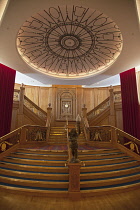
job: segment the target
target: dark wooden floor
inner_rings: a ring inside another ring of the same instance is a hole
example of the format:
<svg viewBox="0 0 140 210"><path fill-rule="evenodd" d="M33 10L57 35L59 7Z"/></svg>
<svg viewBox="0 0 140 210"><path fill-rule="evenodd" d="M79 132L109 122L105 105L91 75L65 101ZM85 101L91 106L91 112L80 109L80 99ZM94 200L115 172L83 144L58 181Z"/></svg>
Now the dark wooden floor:
<svg viewBox="0 0 140 210"><path fill-rule="evenodd" d="M33 196L13 194L1 191L0 194L0 210L140 210L140 189L136 190L135 190L123 193L108 195L91 197L78 200L79 201L73 201L67 198L57 198L37 197Z"/></svg>

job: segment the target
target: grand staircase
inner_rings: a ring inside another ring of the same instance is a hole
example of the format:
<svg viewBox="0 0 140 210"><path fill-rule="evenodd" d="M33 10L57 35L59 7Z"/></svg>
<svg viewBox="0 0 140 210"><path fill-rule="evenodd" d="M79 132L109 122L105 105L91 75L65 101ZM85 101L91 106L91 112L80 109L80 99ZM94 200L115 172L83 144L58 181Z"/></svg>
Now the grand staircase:
<svg viewBox="0 0 140 210"><path fill-rule="evenodd" d="M56 144L66 145L67 143L67 131L65 126L61 127L58 127L54 126L56 127L51 127L49 138L48 143L52 145L58 145ZM85 136L83 131L81 127L81 133L78 138L78 140L77 138L78 143L83 144L81 143L85 144L86 142ZM72 125L71 125L70 129L75 127L75 124L74 124Z"/></svg>
<svg viewBox="0 0 140 210"><path fill-rule="evenodd" d="M47 195L51 197L51 194L59 196L60 193L62 197L67 195L68 189L68 169L65 165L67 158L67 152L62 150L56 151L52 151L40 149L30 149L20 148L15 152L11 153L10 156L4 158L0 163L0 187L4 189L6 188L10 190L18 191L23 192L30 192L39 195L38 193Z"/></svg>
<svg viewBox="0 0 140 210"><path fill-rule="evenodd" d="M68 158L66 145L62 145L50 146L48 147L36 148L20 148L13 152L8 156L3 158L0 162L0 188L4 190L5 189L11 190L17 192L22 192L31 193L35 195L58 196L68 197L68 193L69 181L68 166L66 166L66 162ZM117 149L103 149L91 148L87 145L79 145L79 158L83 163L80 172L80 188L82 196L90 196L99 194L116 192L135 188L140 187L140 165L138 161L127 155Z"/></svg>
<svg viewBox="0 0 140 210"><path fill-rule="evenodd" d="M79 154L79 159L83 161L85 164L85 166L82 166L81 171L80 179L81 191L84 194L91 194L89 195L101 194L109 192L109 193L115 191L115 192L120 190L127 189L138 186L140 187L140 166L139 162L132 157L128 156L119 150L117 149L96 149L98 150L85 151L81 151Z"/></svg>
<svg viewBox="0 0 140 210"><path fill-rule="evenodd" d="M67 132L65 128L66 127L51 127L50 134L48 142L50 144L56 145L57 144L67 144Z"/></svg>

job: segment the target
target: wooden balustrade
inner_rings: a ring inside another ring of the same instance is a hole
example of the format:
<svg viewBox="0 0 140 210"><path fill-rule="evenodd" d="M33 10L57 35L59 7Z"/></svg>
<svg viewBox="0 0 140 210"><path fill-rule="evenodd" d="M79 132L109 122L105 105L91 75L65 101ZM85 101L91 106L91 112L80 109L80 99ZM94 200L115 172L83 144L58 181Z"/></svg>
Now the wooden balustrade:
<svg viewBox="0 0 140 210"><path fill-rule="evenodd" d="M47 122L47 113L42 109L38 106L26 96L25 95L25 87L22 85L20 88L20 90L16 90L15 88L14 93L14 98L13 96L14 101L19 101L18 119L18 125L20 128L23 124L24 126L24 106L28 108L33 113L42 121L44 121L44 125L46 120Z"/></svg>
<svg viewBox="0 0 140 210"><path fill-rule="evenodd" d="M39 107L26 96L24 94L24 105L37 115L39 117L44 120L48 119L47 118L47 113Z"/></svg>
<svg viewBox="0 0 140 210"><path fill-rule="evenodd" d="M110 103L109 97L107 98L101 103L89 112L87 113L87 117L88 121L92 120L92 118L98 115L102 112L108 107L109 107Z"/></svg>
<svg viewBox="0 0 140 210"><path fill-rule="evenodd" d="M102 126L95 126L89 127L90 137L89 141L92 142L94 142L94 146L96 142L100 142L101 143L106 142L110 143L116 147L117 147L123 150L130 155L140 160L140 140L121 130L113 126L109 125L106 125Z"/></svg>
<svg viewBox="0 0 140 210"><path fill-rule="evenodd" d="M2 157L8 155L10 152L19 146L19 144L25 144L29 142L40 142L49 140L47 138L47 136L48 128L45 126L27 125L25 125L15 130L4 136L0 138L0 159L4 158Z"/></svg>

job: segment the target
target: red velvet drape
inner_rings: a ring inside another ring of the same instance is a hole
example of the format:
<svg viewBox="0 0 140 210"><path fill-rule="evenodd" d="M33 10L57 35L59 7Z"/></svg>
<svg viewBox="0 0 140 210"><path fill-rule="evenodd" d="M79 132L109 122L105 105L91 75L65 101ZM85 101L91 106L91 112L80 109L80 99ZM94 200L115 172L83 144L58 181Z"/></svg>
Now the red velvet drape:
<svg viewBox="0 0 140 210"><path fill-rule="evenodd" d="M140 117L139 108L138 97L137 90L136 79L135 68L133 68L120 74L121 85L122 99L122 103L123 119L123 123L124 131L136 137L136 138L140 138L140 128L139 115Z"/></svg>
<svg viewBox="0 0 140 210"><path fill-rule="evenodd" d="M11 123L12 111L13 97L14 87L16 71L2 64L0 64L0 137L10 132Z"/></svg>

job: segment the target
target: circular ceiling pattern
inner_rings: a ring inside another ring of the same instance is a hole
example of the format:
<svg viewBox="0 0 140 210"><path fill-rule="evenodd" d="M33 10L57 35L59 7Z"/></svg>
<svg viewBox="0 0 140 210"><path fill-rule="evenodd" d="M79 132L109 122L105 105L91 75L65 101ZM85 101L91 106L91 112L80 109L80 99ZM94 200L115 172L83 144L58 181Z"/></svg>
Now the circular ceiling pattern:
<svg viewBox="0 0 140 210"><path fill-rule="evenodd" d="M17 47L18 51L22 58L27 64L35 69L48 75L58 77L71 79L70 78L84 77L97 74L103 71L113 64L121 52L123 42L121 33L116 23L104 14L96 10L91 9L78 6L58 6L56 7L51 7L36 14L30 17L23 25L20 29L17 36Z"/></svg>

